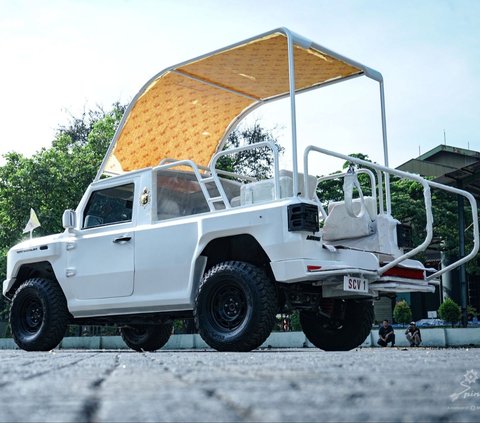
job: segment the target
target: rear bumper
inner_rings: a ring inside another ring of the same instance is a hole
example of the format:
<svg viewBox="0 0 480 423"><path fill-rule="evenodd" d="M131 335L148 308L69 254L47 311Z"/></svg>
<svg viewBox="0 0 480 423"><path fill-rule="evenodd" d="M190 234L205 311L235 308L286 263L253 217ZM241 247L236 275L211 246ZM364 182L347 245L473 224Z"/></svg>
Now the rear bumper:
<svg viewBox="0 0 480 423"><path fill-rule="evenodd" d="M283 283L310 282L315 285L324 287L324 296L332 297L341 296L351 296L353 293L343 291L343 276L366 279L369 284L368 294L361 294L375 297L382 293L419 292L433 293L438 282L437 280L426 281L426 270L420 262L411 260L401 265L406 269L415 270L423 279L393 276L382 276L377 269L381 267L374 255L375 260L365 260L366 266L356 267L349 266L344 263L307 259L298 259L272 262L271 267L277 281Z"/></svg>

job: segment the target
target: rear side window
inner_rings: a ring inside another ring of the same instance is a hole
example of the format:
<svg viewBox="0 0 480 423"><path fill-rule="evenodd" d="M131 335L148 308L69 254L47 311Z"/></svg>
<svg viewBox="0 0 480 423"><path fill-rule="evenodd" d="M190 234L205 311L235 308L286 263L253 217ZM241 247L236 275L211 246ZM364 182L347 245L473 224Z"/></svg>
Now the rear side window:
<svg viewBox="0 0 480 423"><path fill-rule="evenodd" d="M158 170L156 178L157 196L156 210L157 210L156 216L157 220L162 220L208 212L210 209L195 174L192 172L172 170ZM234 197L240 195L240 183L220 178L222 185L228 199L230 200ZM215 185L211 183L206 186L210 197L217 197L220 195ZM223 203L215 203L215 208L218 209L224 208Z"/></svg>
<svg viewBox="0 0 480 423"><path fill-rule="evenodd" d="M120 223L129 222L132 220L133 203L134 193L134 183L119 186L96 191L93 192L87 204L84 214L83 228L89 228Z"/></svg>
<svg viewBox="0 0 480 423"><path fill-rule="evenodd" d="M205 212L209 210L207 203L195 175L190 172L164 170L157 172L157 179L156 183L157 189L157 220L163 220Z"/></svg>

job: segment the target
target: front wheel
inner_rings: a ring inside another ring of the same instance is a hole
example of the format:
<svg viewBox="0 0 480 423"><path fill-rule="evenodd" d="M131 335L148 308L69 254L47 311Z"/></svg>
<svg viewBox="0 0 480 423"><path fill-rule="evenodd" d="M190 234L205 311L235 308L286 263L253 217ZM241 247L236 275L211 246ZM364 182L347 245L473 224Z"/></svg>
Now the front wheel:
<svg viewBox="0 0 480 423"><path fill-rule="evenodd" d="M371 330L374 319L374 313L372 301L361 301L351 300L343 301L337 300L334 305L336 313L342 317L329 319L322 315L312 312L302 311L300 314L300 321L303 331L310 342L320 349L327 351L347 351L357 347L364 342Z"/></svg>
<svg viewBox="0 0 480 423"><path fill-rule="evenodd" d="M213 348L220 351L250 351L258 347L267 339L274 325L278 301L275 287L263 270L249 263L230 261L215 265L206 273L196 298L194 313L196 327L204 341Z"/></svg>
<svg viewBox="0 0 480 423"><path fill-rule="evenodd" d="M55 282L41 278L33 278L24 282L18 289L13 297L10 315L10 323L14 340L19 347L27 351L48 351L56 347L64 337L70 317L65 297L59 285Z"/></svg>
<svg viewBox="0 0 480 423"><path fill-rule="evenodd" d="M133 325L121 328L121 336L125 343L132 349L140 352L144 351L153 352L163 347L168 341L172 332L173 323L164 323L157 325Z"/></svg>

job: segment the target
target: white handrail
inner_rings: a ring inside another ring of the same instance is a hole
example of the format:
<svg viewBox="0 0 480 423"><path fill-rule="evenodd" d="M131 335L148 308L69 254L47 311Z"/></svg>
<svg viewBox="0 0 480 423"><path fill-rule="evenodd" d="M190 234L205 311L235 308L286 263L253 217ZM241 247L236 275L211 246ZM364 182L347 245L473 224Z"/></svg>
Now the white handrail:
<svg viewBox="0 0 480 423"><path fill-rule="evenodd" d="M154 168L153 170L162 170L171 168L179 166L190 166L193 170L196 177L199 183L200 187L209 207L210 211L215 211L213 204L209 199L211 198L205 185L200 182L204 179L203 178L199 171L198 166L191 160L178 160L180 161L169 162L171 163L162 164Z"/></svg>
<svg viewBox="0 0 480 423"><path fill-rule="evenodd" d="M376 169L379 180L379 195L381 203L381 210L383 207L383 198L381 176L382 172L417 181L424 187L424 195L427 225L426 226L427 236L422 244L409 252L401 256L379 269L379 275L402 261L426 249L431 241L433 233L433 217L431 209L431 200L430 187L460 195L468 199L471 207L473 231L473 247L469 254L452 263L444 268L428 276L425 280L430 281L449 271L454 269L474 258L480 249L478 213L476 200L472 194L466 191L435 182L427 180L417 175L393 169L373 163L313 146L308 146L304 153L304 165L305 179L308 175L308 155L310 151L315 151ZM387 205L387 214L388 212L388 203Z"/></svg>
<svg viewBox="0 0 480 423"><path fill-rule="evenodd" d="M166 158L161 161L159 165L154 168L154 170L162 170L180 166L187 166L191 167L198 181L203 194L208 204L210 211L216 210L205 184L205 178L200 173L199 169L206 170L210 173L211 177L217 188L226 209L230 209L231 205L220 180L218 174L235 177L249 181L256 181L256 179L246 176L238 175L231 172L219 170L215 169L218 159L223 156L234 154L239 152L263 147L267 147L272 150L274 162L274 173L275 199L280 199L279 171L278 162L279 150L276 144L269 141L262 141L264 142L255 143L251 145L225 150L217 153L213 156L209 167L199 166L191 160L177 160L170 158Z"/></svg>
<svg viewBox="0 0 480 423"><path fill-rule="evenodd" d="M473 237L474 245L470 253L462 258L440 270L427 277L426 279L429 280L433 279L465 263L475 257L479 250L479 229L477 205L476 200L472 194L466 191L456 188L448 186L431 181L427 181L430 186L460 195L467 198L470 203L472 211Z"/></svg>
<svg viewBox="0 0 480 423"><path fill-rule="evenodd" d="M372 171L364 168L354 170L357 174L362 173L367 174L370 178L372 197L375 201L376 213L378 212L377 195L377 190L375 177ZM320 182L330 180L337 179L345 177L348 174L346 173L341 173L333 174L317 178L317 187ZM308 176L308 175L307 172L304 173ZM305 179L305 174L304 177Z"/></svg>
<svg viewBox="0 0 480 423"><path fill-rule="evenodd" d="M256 182L257 180L256 178L245 175L238 174L233 172L225 171L226 170L217 169L217 173L220 175L227 176L250 182ZM167 158L163 158L159 163L159 165L164 165L162 164L177 162L178 160L179 159ZM208 171L210 174L210 168L207 166L199 165L197 164L198 169L201 170Z"/></svg>
<svg viewBox="0 0 480 423"><path fill-rule="evenodd" d="M425 179L420 176L390 168L350 156L338 153L318 147L310 145L304 150L304 174L308 176L308 156L310 151L314 151L342 159L354 163L359 164L363 166L370 167L387 174L391 174L416 181L423 186L423 190L426 215L426 236L424 241L420 245L408 252L400 256L378 269L380 275L387 271L406 259L411 257L425 250L431 242L433 235L433 219L431 203L431 195L429 183ZM379 187L380 191L383 188Z"/></svg>
<svg viewBox="0 0 480 423"><path fill-rule="evenodd" d="M267 147L271 149L273 154L274 164L273 162L274 174L275 198L276 200L280 198L279 171L278 162L279 149L276 144L269 141L263 141L249 145L221 151L215 154L212 158L210 164L210 172L213 179L221 196L226 202L226 207L230 209L230 206L222 185L217 173L216 164L220 157L237 153L243 151L255 149L262 147Z"/></svg>

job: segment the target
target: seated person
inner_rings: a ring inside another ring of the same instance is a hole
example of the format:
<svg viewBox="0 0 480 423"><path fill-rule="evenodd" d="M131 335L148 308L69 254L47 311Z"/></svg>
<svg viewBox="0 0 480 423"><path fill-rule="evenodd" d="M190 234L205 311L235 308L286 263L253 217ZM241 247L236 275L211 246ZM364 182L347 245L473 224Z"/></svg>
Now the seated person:
<svg viewBox="0 0 480 423"><path fill-rule="evenodd" d="M377 342L381 347L386 347L390 342L392 347L396 346L395 345L395 336L393 327L390 325L388 320L384 320L382 325L379 330L379 338Z"/></svg>
<svg viewBox="0 0 480 423"><path fill-rule="evenodd" d="M422 341L420 331L418 327L416 327L416 324L413 320L408 327L405 333L406 337L410 344L410 347L418 347Z"/></svg>

